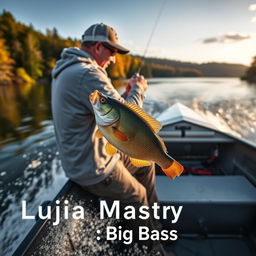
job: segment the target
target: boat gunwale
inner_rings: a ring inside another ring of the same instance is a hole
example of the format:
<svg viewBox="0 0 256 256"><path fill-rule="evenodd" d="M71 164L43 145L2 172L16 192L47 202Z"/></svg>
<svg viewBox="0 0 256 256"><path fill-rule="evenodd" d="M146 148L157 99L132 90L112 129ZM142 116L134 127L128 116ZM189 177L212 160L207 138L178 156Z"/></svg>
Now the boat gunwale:
<svg viewBox="0 0 256 256"><path fill-rule="evenodd" d="M39 218L32 227L21 242L16 249L13 254L13 256L21 256L25 255L39 234L43 229L49 220L47 219L41 219ZM56 200L59 200L64 197L70 191L74 184L70 179L63 185L63 186L56 196L55 197L49 204L51 208L51 213L55 212L56 206Z"/></svg>
<svg viewBox="0 0 256 256"><path fill-rule="evenodd" d="M159 132L161 135L161 130L165 127L169 125L174 125L181 122L185 122L190 124L199 126L199 127L211 130L219 133L230 138L235 140L236 141L246 144L246 145L251 147L256 150L256 143L250 141L246 139L238 137L234 135L220 130L211 126L210 122L209 121L210 126L204 125L200 122L196 122L196 120L192 119L188 119L188 118L182 115L181 114L179 120L172 121L169 119L166 121L161 121L162 127L162 128ZM191 109L190 109L190 110L194 111ZM179 118L174 118L177 119Z"/></svg>

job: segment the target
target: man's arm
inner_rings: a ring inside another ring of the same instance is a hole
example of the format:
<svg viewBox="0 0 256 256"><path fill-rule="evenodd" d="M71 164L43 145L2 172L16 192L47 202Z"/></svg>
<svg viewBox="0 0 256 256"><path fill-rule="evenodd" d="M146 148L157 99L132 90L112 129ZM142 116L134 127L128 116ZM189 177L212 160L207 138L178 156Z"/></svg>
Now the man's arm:
<svg viewBox="0 0 256 256"><path fill-rule="evenodd" d="M124 103L129 102L142 106L144 98L144 94L148 87L146 81L143 76L133 76L128 82L127 86L129 90L126 90L126 94L123 98L113 86L110 80L105 73L100 70L94 68L86 71L81 81L81 87L80 91L81 99L92 111L92 108L88 98L90 93L92 93L95 89L102 93L106 95L114 98Z"/></svg>
<svg viewBox="0 0 256 256"><path fill-rule="evenodd" d="M135 74L135 75L131 77L128 81L126 85L125 91L122 95L122 97L126 100L132 93L133 95L133 90L136 89L132 87L136 86L134 87L138 86L143 89L144 92L148 89L147 81L143 76ZM144 93L142 94L144 95ZM140 105L139 103L138 105Z"/></svg>

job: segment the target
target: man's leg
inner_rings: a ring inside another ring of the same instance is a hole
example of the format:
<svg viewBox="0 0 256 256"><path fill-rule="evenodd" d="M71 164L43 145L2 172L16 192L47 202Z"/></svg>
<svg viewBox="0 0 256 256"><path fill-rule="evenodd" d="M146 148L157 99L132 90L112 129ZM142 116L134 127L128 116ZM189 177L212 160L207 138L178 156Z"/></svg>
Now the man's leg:
<svg viewBox="0 0 256 256"><path fill-rule="evenodd" d="M124 207L128 205L135 206L137 214L140 206L144 205L149 206L147 196L147 192L144 186L128 171L123 162L119 160L116 165L114 169L110 175L107 179L97 184L83 187L84 189L94 194L107 199L116 200L120 200ZM154 230L154 225L151 218L145 220L141 219L137 216L135 220L125 221L134 231L134 236L138 243L142 245L146 245L150 250L158 246L158 243L149 239L148 241L139 241L138 227L143 226L147 226L150 230Z"/></svg>
<svg viewBox="0 0 256 256"><path fill-rule="evenodd" d="M129 171L146 189L147 193L147 197L149 204L149 206L152 206L155 202L158 203L158 199L157 194L155 180L156 175L155 174L155 164L153 163L152 162L150 166L140 167L136 167L131 163L130 158L130 157L122 153L121 154L121 159L123 162L125 166ZM162 229L162 225L159 220L155 219L152 212L151 213L151 220L153 227L153 229L157 229L160 232ZM159 249L157 250L159 251L161 255L175 256L175 254L171 252L167 252L160 243L157 245ZM158 214L159 215L160 214L160 210L159 209Z"/></svg>
<svg viewBox="0 0 256 256"><path fill-rule="evenodd" d="M150 166L141 167L137 167L132 164L130 160L130 157L122 153L121 154L121 160L123 161L124 165L131 174L146 188L149 205L153 205L155 203L153 202L158 202L157 194L156 190L155 181L155 164L153 163L152 162Z"/></svg>
<svg viewBox="0 0 256 256"><path fill-rule="evenodd" d="M156 190L155 177L155 164L153 163L152 162L150 166L141 167L137 167L132 164L130 160L130 157L125 154L121 153L121 159L128 170L145 188L147 192L147 197L149 205L150 206L152 206L155 202L158 203L158 199ZM160 222L152 217L155 228L159 230L159 232L162 228L162 226ZM160 211L157 213L160 214Z"/></svg>

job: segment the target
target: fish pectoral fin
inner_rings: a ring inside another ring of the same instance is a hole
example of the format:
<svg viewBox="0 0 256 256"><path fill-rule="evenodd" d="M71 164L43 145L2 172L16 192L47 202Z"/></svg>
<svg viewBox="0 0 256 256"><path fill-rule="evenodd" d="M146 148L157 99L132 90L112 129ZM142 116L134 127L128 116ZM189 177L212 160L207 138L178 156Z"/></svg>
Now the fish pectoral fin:
<svg viewBox="0 0 256 256"><path fill-rule="evenodd" d="M117 150L113 145L108 142L107 143L105 147L105 149L107 153L108 154L112 156L113 155L117 152Z"/></svg>
<svg viewBox="0 0 256 256"><path fill-rule="evenodd" d="M102 138L103 136L102 132L98 129L95 134L96 138Z"/></svg>
<svg viewBox="0 0 256 256"><path fill-rule="evenodd" d="M146 160L136 159L134 158L130 158L131 162L134 166L139 167L147 166L151 165L151 162Z"/></svg>
<svg viewBox="0 0 256 256"><path fill-rule="evenodd" d="M128 141L128 136L117 128L115 127L113 127L113 133L118 140L123 141L123 142Z"/></svg>
<svg viewBox="0 0 256 256"><path fill-rule="evenodd" d="M162 168L163 171L166 175L172 179L173 179L177 176L180 176L184 169L184 167L175 160L173 160L173 161L169 167L167 168Z"/></svg>

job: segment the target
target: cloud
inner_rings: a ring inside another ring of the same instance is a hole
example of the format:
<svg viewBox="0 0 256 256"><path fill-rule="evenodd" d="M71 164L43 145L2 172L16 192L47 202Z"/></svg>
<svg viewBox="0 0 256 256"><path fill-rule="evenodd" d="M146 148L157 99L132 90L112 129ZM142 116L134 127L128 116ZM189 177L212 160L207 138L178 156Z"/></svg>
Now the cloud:
<svg viewBox="0 0 256 256"><path fill-rule="evenodd" d="M256 21L256 16L254 16L251 20L251 22L255 23Z"/></svg>
<svg viewBox="0 0 256 256"><path fill-rule="evenodd" d="M251 4L248 8L249 11L256 11L256 4Z"/></svg>
<svg viewBox="0 0 256 256"><path fill-rule="evenodd" d="M214 43L233 43L238 42L244 40L250 39L252 37L249 35L242 34L236 33L230 33L223 35L223 36L207 38L203 40L204 45L205 44Z"/></svg>
<svg viewBox="0 0 256 256"><path fill-rule="evenodd" d="M249 4L248 10L251 11L256 11L256 4L251 4L250 6ZM256 16L254 16L251 20L251 22L255 23L256 21Z"/></svg>
<svg viewBox="0 0 256 256"><path fill-rule="evenodd" d="M215 43L219 41L218 38L214 37L216 38L212 37L214 38L208 38L203 40L203 43L207 44L208 43Z"/></svg>
<svg viewBox="0 0 256 256"><path fill-rule="evenodd" d="M250 35L238 34L227 34L226 36L225 34L225 39L229 40L238 41L249 39L252 37Z"/></svg>

